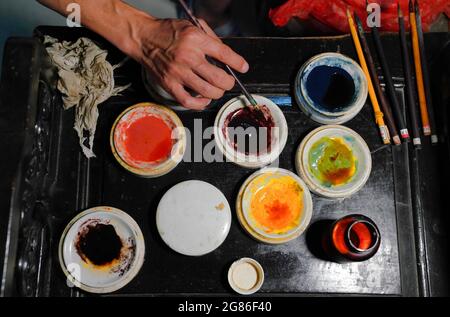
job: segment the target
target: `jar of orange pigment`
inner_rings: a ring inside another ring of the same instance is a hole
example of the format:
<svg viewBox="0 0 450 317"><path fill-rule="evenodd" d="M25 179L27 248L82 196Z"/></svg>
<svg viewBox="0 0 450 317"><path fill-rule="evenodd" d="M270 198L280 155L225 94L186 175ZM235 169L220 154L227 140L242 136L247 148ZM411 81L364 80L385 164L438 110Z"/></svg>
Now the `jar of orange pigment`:
<svg viewBox="0 0 450 317"><path fill-rule="evenodd" d="M163 106L151 103L139 103L123 111L115 121L111 131L110 140L111 149L114 156L120 165L130 172L145 177L158 177L166 174L176 167L183 157L186 146L186 133L182 123L178 116L171 110Z"/></svg>
<svg viewBox="0 0 450 317"><path fill-rule="evenodd" d="M379 248L381 239L380 233L375 223L369 218L365 216L357 214L352 214L339 219L332 224L329 234L330 257L337 262L360 261L366 260L374 256Z"/></svg>

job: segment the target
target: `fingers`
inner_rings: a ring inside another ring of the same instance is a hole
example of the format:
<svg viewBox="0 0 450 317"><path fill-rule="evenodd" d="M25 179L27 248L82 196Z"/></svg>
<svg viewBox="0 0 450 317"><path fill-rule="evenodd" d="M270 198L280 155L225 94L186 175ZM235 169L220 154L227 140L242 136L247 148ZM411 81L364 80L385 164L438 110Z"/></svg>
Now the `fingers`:
<svg viewBox="0 0 450 317"><path fill-rule="evenodd" d="M243 73L248 72L249 66L245 59L232 50L231 48L224 44L216 41L210 41L204 46L204 51L207 55L216 59L229 66L239 72Z"/></svg>
<svg viewBox="0 0 450 317"><path fill-rule="evenodd" d="M192 89L203 97L211 99L218 99L222 97L224 93L224 90L214 86L200 77L191 70L185 69L185 71L181 74L184 85Z"/></svg>
<svg viewBox="0 0 450 317"><path fill-rule="evenodd" d="M249 67L244 58L235 52L221 41L204 21L199 21L206 32L206 34L186 21L176 20L163 20L158 24L160 32L152 32L153 36L146 44L142 61L161 85L165 89L184 107L197 110L204 109L212 100L221 98L226 90L234 88L234 78L222 69L208 62L208 56L230 66L240 72L246 72ZM188 87L201 96L194 97L187 91Z"/></svg>
<svg viewBox="0 0 450 317"><path fill-rule="evenodd" d="M189 109L198 110L202 110L211 103L211 99L206 98L202 97L194 97L190 95L180 83L175 82L168 88L170 92L182 106Z"/></svg>
<svg viewBox="0 0 450 317"><path fill-rule="evenodd" d="M195 73L196 73L208 82L217 87L223 90L230 90L234 87L235 83L234 78L228 74L222 69L206 61L201 64L194 69Z"/></svg>
<svg viewBox="0 0 450 317"><path fill-rule="evenodd" d="M235 52L221 41L214 32L205 21L199 19L199 22L209 36L217 41L209 41L205 46L205 53L209 56L214 58L242 73L247 72L249 68L248 64L244 58Z"/></svg>

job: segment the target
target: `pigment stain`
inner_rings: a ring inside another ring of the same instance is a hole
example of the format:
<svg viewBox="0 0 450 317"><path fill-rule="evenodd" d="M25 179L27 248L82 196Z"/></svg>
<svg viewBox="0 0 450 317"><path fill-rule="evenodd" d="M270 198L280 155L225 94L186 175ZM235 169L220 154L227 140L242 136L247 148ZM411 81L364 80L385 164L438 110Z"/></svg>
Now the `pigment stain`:
<svg viewBox="0 0 450 317"><path fill-rule="evenodd" d="M310 170L315 177L325 186L335 186L347 183L351 180L356 171L356 165L357 163L352 151L342 138L335 138L323 137L312 146L309 152L308 162Z"/></svg>
<svg viewBox="0 0 450 317"><path fill-rule="evenodd" d="M353 101L355 93L355 87L353 79L349 73L340 67L321 65L323 66L318 66L312 69L307 79L306 86L308 93L312 101L328 112L335 112L349 105Z"/></svg>
<svg viewBox="0 0 450 317"><path fill-rule="evenodd" d="M164 121L164 120L156 116L145 116L133 121L125 131L125 148L128 154L133 161L148 162L159 162L167 159L170 155L173 144L172 137L172 130Z"/></svg>
<svg viewBox="0 0 450 317"><path fill-rule="evenodd" d="M92 223L83 228L79 233L75 245L77 252L83 260L83 261L100 267L109 265L120 259L123 244L114 227L110 224L96 223Z"/></svg>
<svg viewBox="0 0 450 317"><path fill-rule="evenodd" d="M252 106L248 106L236 110L228 115L225 121L224 129L226 129L225 135L229 136L233 136L231 141L234 149L242 153L249 154L258 154L262 152L269 151L271 147L272 131L274 127L274 121L269 109L265 105L261 105L256 108Z"/></svg>
<svg viewBox="0 0 450 317"><path fill-rule="evenodd" d="M251 184L251 188L255 188L250 201L250 215L257 227L271 234L284 234L298 226L299 224L303 209L303 190L294 178L287 176L283 176L266 181L267 176L263 175L255 179Z"/></svg>

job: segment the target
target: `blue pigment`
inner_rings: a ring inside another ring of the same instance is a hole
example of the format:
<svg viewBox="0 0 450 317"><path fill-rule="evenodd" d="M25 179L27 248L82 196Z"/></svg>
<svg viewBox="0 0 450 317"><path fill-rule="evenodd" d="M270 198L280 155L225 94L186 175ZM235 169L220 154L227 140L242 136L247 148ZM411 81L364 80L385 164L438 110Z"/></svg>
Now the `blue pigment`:
<svg viewBox="0 0 450 317"><path fill-rule="evenodd" d="M354 99L355 91L355 86L352 76L345 70L339 67L321 65L323 66L318 66L312 69L307 78L306 87L310 98L316 105L329 112L336 112L352 103Z"/></svg>

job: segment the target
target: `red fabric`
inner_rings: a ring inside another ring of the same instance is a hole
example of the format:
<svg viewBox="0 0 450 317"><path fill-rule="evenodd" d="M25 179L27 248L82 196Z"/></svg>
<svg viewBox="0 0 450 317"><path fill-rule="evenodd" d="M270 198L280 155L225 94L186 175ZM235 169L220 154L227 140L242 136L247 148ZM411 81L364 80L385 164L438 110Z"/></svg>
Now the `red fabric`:
<svg viewBox="0 0 450 317"><path fill-rule="evenodd" d="M269 11L269 17L275 25L281 27L287 24L292 17L296 17L302 20L311 17L336 30L343 33L348 33L349 31L346 14L347 7L356 12L363 22L366 18L366 0L289 0L282 5ZM405 17L406 26L409 26L409 21L408 6L409 0L372 0L368 2L375 2L380 4L381 8L381 30L386 31L398 31L397 3L399 2ZM435 21L439 14L444 13L450 17L450 4L448 0L421 0L419 3L421 14L423 27L425 31L429 29L430 25Z"/></svg>

